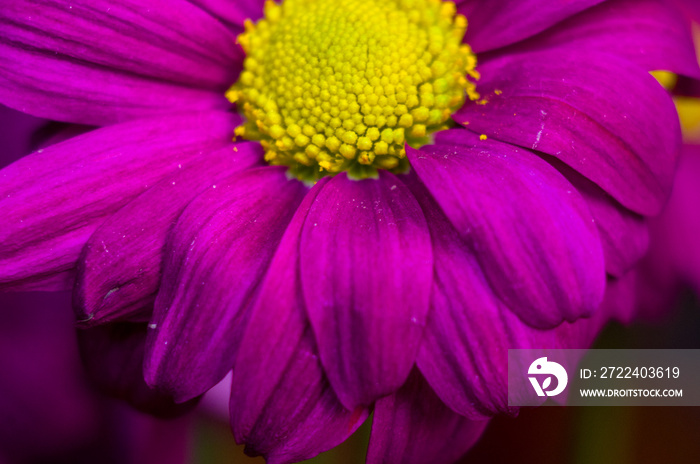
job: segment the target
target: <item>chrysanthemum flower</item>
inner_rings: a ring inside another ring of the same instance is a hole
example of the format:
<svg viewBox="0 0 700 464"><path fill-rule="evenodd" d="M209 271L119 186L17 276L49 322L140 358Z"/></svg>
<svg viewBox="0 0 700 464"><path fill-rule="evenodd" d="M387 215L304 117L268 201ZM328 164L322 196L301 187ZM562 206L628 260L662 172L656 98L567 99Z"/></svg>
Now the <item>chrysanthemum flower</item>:
<svg viewBox="0 0 700 464"><path fill-rule="evenodd" d="M19 0L0 8L0 102L38 116L100 127L35 153L0 172L0 285L6 289L73 288L80 325L133 324L133 337L119 337L107 328L109 355L143 351L146 383L182 402L197 398L232 370L231 420L235 438L273 463L301 460L342 442L374 410L368 462L450 462L471 446L491 414L507 411L507 348L586 347L609 314L598 309L609 281L621 276L642 254L647 243L643 216L657 214L668 192L679 142L677 118L670 96L648 72L660 69L699 77L687 28L674 11L652 0L511 1L359 0L285 0L279 4L256 1L101 1Z"/></svg>

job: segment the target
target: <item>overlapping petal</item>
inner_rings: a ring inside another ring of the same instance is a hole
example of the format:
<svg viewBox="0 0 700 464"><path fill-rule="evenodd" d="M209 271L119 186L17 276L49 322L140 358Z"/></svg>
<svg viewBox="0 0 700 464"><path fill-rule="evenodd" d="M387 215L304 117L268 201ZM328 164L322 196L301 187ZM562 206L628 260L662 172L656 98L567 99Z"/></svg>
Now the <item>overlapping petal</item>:
<svg viewBox="0 0 700 464"><path fill-rule="evenodd" d="M414 369L405 385L396 393L377 402L375 409L367 459L367 464L442 464L456 461L477 441L488 422L487 420L472 421L454 412L443 404L417 370Z"/></svg>
<svg viewBox="0 0 700 464"><path fill-rule="evenodd" d="M641 216L625 208L612 198L599 187L561 163L553 163L578 190L587 203L598 230L605 257L605 266L608 273L617 277L622 277L646 253L649 242L649 234L646 220Z"/></svg>
<svg viewBox="0 0 700 464"><path fill-rule="evenodd" d="M491 140L482 141L464 131L464 146L432 145L416 150L408 148L408 156L418 175L449 219L472 249L481 267L500 298L524 321L538 327L551 328L566 320L571 321L590 315L602 299L605 283L604 260L599 237L587 206L576 190L559 172L529 151Z"/></svg>
<svg viewBox="0 0 700 464"><path fill-rule="evenodd" d="M360 408L350 411L344 408L326 379L316 352L313 334L308 327L281 376L274 392L268 398L256 421L242 440L246 443L246 453L253 455L264 455L268 464L286 464L308 459L341 443L355 431L365 420L370 412L367 408ZM233 418L237 414L236 407L241 402L235 397L236 391L232 390L231 414Z"/></svg>
<svg viewBox="0 0 700 464"><path fill-rule="evenodd" d="M252 310L238 352L233 372L230 407L232 428L237 442L246 444L249 453L266 455L267 462L295 462L309 458L344 441L368 416L367 408L349 412L341 405L326 378L317 355L313 334L304 310L299 263L299 246L302 229L310 208L320 191L329 179L320 180L303 200L288 227L267 272Z"/></svg>
<svg viewBox="0 0 700 464"><path fill-rule="evenodd" d="M243 26L246 19L250 19L252 21L256 21L262 17L264 4L266 0L242 0L238 1L224 0L190 0L190 2L196 5L232 29L235 33L239 33L243 31Z"/></svg>
<svg viewBox="0 0 700 464"><path fill-rule="evenodd" d="M155 0L146 5L136 0L126 0L117 3L105 0L64 2L56 0L19 0L4 4L0 16L0 102L16 109L46 118L85 124L102 125L155 114L167 114L175 110L202 110L225 106L223 91L234 82L242 64L243 52L235 41L235 35L211 16L184 0Z"/></svg>
<svg viewBox="0 0 700 464"><path fill-rule="evenodd" d="M488 102L484 104L467 104L453 117L472 131L557 157L602 188L624 206L640 214L658 214L669 192L673 180L674 162L680 142L678 119L670 96L646 70L614 55L581 51L575 54L561 50L514 54L482 63L480 70L484 77L478 89Z"/></svg>
<svg viewBox="0 0 700 464"><path fill-rule="evenodd" d="M380 172L379 179L351 180L344 174L336 176L324 186L308 214L300 242L302 284L307 310L316 338L322 362L331 383L342 403L349 409L372 404L378 398L391 393L404 383L413 364L427 314L429 293L432 279L432 255L427 228L423 214L411 193L399 179L387 172Z"/></svg>
<svg viewBox="0 0 700 464"><path fill-rule="evenodd" d="M103 391L113 396L124 399L138 409L160 417L174 417L189 412L198 403L199 397L180 405L175 403L170 395L158 392L148 387L144 381L142 370L147 329L145 324L117 323L80 331L78 337L83 362L89 376L95 385Z"/></svg>
<svg viewBox="0 0 700 464"><path fill-rule="evenodd" d="M129 203L106 220L91 236L84 248L79 261L74 301L78 318L86 326L106 323L114 319L139 318L146 321L150 318L162 271L162 253L169 230L192 199L221 179L262 162L262 150L258 144L248 142L226 147L202 156L198 162L187 168L180 169L173 175L161 181Z"/></svg>
<svg viewBox="0 0 700 464"><path fill-rule="evenodd" d="M144 370L147 382L172 394L177 401L184 401L203 393L220 381L233 366L240 335L245 326L248 307L289 222L307 191L302 182L287 179L283 167L264 167L238 173L214 185L194 200L185 210L174 227L166 247L162 281L151 322Z"/></svg>
<svg viewBox="0 0 700 464"><path fill-rule="evenodd" d="M230 134L239 117L223 112L209 112L173 116L122 124L97 130L52 146L28 156L0 171L0 286L6 288L40 283L53 275L68 271L74 267L83 246L98 226L127 203L163 178L201 159L204 154L230 144Z"/></svg>
<svg viewBox="0 0 700 464"><path fill-rule="evenodd" d="M661 2L657 0L611 0L589 9L559 24L533 39L518 45L518 49L542 49L579 50L604 52L635 63L648 71L663 70L694 77L700 77L700 72L694 50L692 35L689 22L671 2Z"/></svg>
<svg viewBox="0 0 700 464"><path fill-rule="evenodd" d="M473 419L482 419L499 412L513 413L513 409L508 407L507 394L507 349L522 348L585 348L591 343L600 325L598 311L593 321L584 319L573 324L565 323L553 330L539 330L523 322L497 295L483 271L483 264L477 259L477 255L448 220L420 182L411 176L409 185L421 204L430 228L435 258L435 272L430 315L417 361L417 365L441 400L454 410Z"/></svg>
<svg viewBox="0 0 700 464"><path fill-rule="evenodd" d="M465 40L478 53L488 51L526 39L583 10L599 3L604 0L491 0L487 1L475 0L463 0L458 2L458 11L467 17L469 24Z"/></svg>

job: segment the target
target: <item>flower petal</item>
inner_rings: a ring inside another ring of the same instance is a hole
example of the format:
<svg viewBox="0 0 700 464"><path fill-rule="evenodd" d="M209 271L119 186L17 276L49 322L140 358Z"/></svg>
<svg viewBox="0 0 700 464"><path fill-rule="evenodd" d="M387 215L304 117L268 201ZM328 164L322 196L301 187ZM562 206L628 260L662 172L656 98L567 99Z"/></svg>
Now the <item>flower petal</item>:
<svg viewBox="0 0 700 464"><path fill-rule="evenodd" d="M307 190L301 182L287 179L283 167L265 167L246 171L232 176L213 186L194 200L184 211L172 231L166 248L162 282L150 328L145 365L146 380L151 385L172 393L177 402L184 401L203 393L220 381L233 366L240 333L244 329L248 306L287 226Z"/></svg>
<svg viewBox="0 0 700 464"><path fill-rule="evenodd" d="M233 371L230 405L231 425L237 442L246 444L247 453L265 455L267 462L294 462L309 458L342 442L367 418L368 410L361 408L351 412L341 405L326 378L317 355L317 351L304 307L299 264L299 248L302 229L308 213L318 194L330 178L322 178L309 192L297 210L281 241L262 284L240 344Z"/></svg>
<svg viewBox="0 0 700 464"><path fill-rule="evenodd" d="M624 206L641 214L652 215L659 212L671 188L676 157L680 142L680 132L675 108L669 95L647 71L614 55L581 51L574 54L567 51L516 54L483 63L480 68L483 77L478 89L489 101L483 105L468 103L454 115L455 119L474 132L555 156L597 184Z"/></svg>
<svg viewBox="0 0 700 464"><path fill-rule="evenodd" d="M260 163L263 157L259 144L246 142L224 148L202 156L199 162L181 170L144 192L113 215L93 233L84 248L79 262L74 301L78 319L84 322L85 327L128 317L130 321L139 316L146 322L150 318L162 271L162 260L167 234L189 202L220 179Z"/></svg>
<svg viewBox="0 0 700 464"><path fill-rule="evenodd" d="M28 156L0 171L0 287L4 288L41 281L46 277L69 270L75 265L81 249L95 229L109 216L159 180L201 158L202 154L230 144L230 133L239 118L223 112L208 112L127 123L97 130L52 146Z"/></svg>
<svg viewBox="0 0 700 464"><path fill-rule="evenodd" d="M263 8L266 0L241 0L233 2L230 0L190 0L190 2L196 5L217 19L237 33L242 32L245 20L249 19L255 22L263 16Z"/></svg>
<svg viewBox="0 0 700 464"><path fill-rule="evenodd" d="M560 21L602 1L602 0L493 0L486 1L477 0L463 0L458 6L458 11L467 17L469 24L465 40L477 52L488 51L514 43L532 36L550 27Z"/></svg>
<svg viewBox="0 0 700 464"><path fill-rule="evenodd" d="M0 102L16 109L46 118L85 124L100 125L156 114L167 114L176 109L202 110L224 105L223 91L234 82L242 64L243 54L233 34L215 19L185 0L152 0L146 5L137 0L125 0L117 3L106 0L75 0L68 3L56 0L17 0L4 5L0 13L0 55Z"/></svg>
<svg viewBox="0 0 700 464"><path fill-rule="evenodd" d="M409 190L392 174L381 170L378 180L352 181L344 173L335 177L323 187L308 215L301 241L301 265L302 285L308 313L316 338L322 362L331 383L343 405L350 410L371 404L380 397L392 393L404 383L413 364L427 313L432 271L432 256L427 228L422 212Z"/></svg>
<svg viewBox="0 0 700 464"><path fill-rule="evenodd" d="M606 270L610 274L619 277L623 275L645 255L649 242L649 234L647 224L644 218L622 206L596 185L566 166L557 160L552 160L552 164L560 170L581 194L587 203L597 227L603 248Z"/></svg>
<svg viewBox="0 0 700 464"><path fill-rule="evenodd" d="M269 399L274 393L298 350L309 324L304 308L299 265L299 248L302 229L310 208L320 191L330 178L322 178L310 191L297 209L270 264L255 301L251 308L247 325L241 339L233 371L231 391L231 416L233 432L238 442L245 442L259 419ZM259 340L266 340L263 345Z"/></svg>
<svg viewBox="0 0 700 464"><path fill-rule="evenodd" d="M423 208L431 231L435 263L435 271L430 314L417 360L417 365L441 400L456 412L474 419L488 417L497 413L513 413L514 409L508 407L507 372L508 349L571 348L587 348L594 338L600 325L599 321L604 315L597 310L593 319L581 319L573 324L565 323L552 330L541 330L528 326L509 309L492 289L472 248L464 241L419 182L413 180L409 185Z"/></svg>
<svg viewBox="0 0 700 464"><path fill-rule="evenodd" d="M647 71L666 70L689 76L700 77L700 71L694 49L692 34L689 22L671 2L660 2L656 0L615 0L607 1L561 23L522 46L531 49L535 48L546 49L559 47L563 51L581 50L603 52L634 62Z"/></svg>
<svg viewBox="0 0 700 464"><path fill-rule="evenodd" d="M457 414L442 403L418 371L414 370L403 387L391 396L379 400L376 404L366 464L441 464L454 462L468 451L480 437L488 422L487 420L473 421Z"/></svg>
<svg viewBox="0 0 700 464"><path fill-rule="evenodd" d="M415 150L408 147L408 156L418 175L452 223L473 249L480 264L492 285L506 304L527 323L541 328L558 326L564 320L572 321L590 315L602 300L605 283L604 258L596 228L585 203L572 185L557 171L537 156L525 150L495 141L482 141L473 136L473 146L454 146L434 145ZM469 134L465 131L465 144Z"/></svg>
<svg viewBox="0 0 700 464"><path fill-rule="evenodd" d="M84 365L89 376L98 388L110 395L126 400L137 409L161 417L173 417L187 413L198 403L199 397L183 404L175 404L172 397L149 388L144 381L142 369L147 329L145 324L117 323L78 332L78 340Z"/></svg>
<svg viewBox="0 0 700 464"><path fill-rule="evenodd" d="M243 439L246 444L246 453L252 456L264 455L268 464L283 464L292 463L311 458L323 451L333 448L349 437L368 417L369 411L365 408L358 408L352 412L345 409L338 400L333 390L325 377L315 349L313 334L309 327L301 339L297 349L279 380L276 390L269 397L256 422ZM231 417L235 417L237 400L232 392Z"/></svg>

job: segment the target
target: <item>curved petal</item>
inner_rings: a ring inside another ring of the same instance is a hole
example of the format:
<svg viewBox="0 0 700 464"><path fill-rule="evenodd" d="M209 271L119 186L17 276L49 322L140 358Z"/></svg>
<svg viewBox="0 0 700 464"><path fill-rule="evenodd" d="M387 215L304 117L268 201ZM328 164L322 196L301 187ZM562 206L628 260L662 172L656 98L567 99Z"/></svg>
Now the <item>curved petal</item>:
<svg viewBox="0 0 700 464"><path fill-rule="evenodd" d="M256 301L250 312L249 320L242 338L233 371L230 406L231 425L237 442L246 444L246 453L265 456L268 463L295 462L309 458L342 442L367 418L368 410L360 408L352 412L345 409L338 401L326 378L317 355L313 337L305 312L299 272L299 247L301 232L309 210L317 195L330 178L324 178L319 181L305 198L295 214L270 265Z"/></svg>
<svg viewBox="0 0 700 464"><path fill-rule="evenodd" d="M491 0L487 1L477 0L463 0L458 5L458 11L467 17L469 24L465 38L465 42L469 44L477 53L491 50L511 44L530 37L583 10L599 3L604 0Z"/></svg>
<svg viewBox="0 0 700 464"><path fill-rule="evenodd" d="M537 156L525 150L495 141L481 141L475 137L472 146L453 146L433 145L416 150L408 148L408 156L418 175L452 223L472 248L490 282L500 297L518 316L531 325L544 328L557 326L564 320L572 321L590 315L602 299L605 283L604 260L600 240L587 206L575 189L561 174Z"/></svg>
<svg viewBox="0 0 700 464"><path fill-rule="evenodd" d="M0 16L0 101L13 108L46 118L86 124L103 125L138 117L169 113L176 109L207 109L225 104L222 92L235 81L242 64L243 51L236 43L235 36L214 18L184 0L153 0L146 5L136 0L127 0L116 3L108 0L74 0L69 3L56 0L18 0L3 5Z"/></svg>
<svg viewBox="0 0 700 464"><path fill-rule="evenodd" d="M163 255L167 234L182 212L191 200L221 179L260 163L264 157L258 143L240 143L201 156L198 162L187 168L180 169L173 175L161 181L129 203L109 218L92 235L83 249L78 265L74 302L78 319L84 322L85 327L121 319L139 317L146 321L150 318L161 276Z"/></svg>
<svg viewBox="0 0 700 464"><path fill-rule="evenodd" d="M540 154L543 158L563 174L579 192L588 205L592 217L597 227L604 252L606 272L618 277L630 269L644 254L648 248L649 236L647 223L643 217L625 208L596 185L554 157ZM441 145L472 145L468 142L474 138L472 134L461 129L451 129L436 134L436 144Z"/></svg>
<svg viewBox="0 0 700 464"><path fill-rule="evenodd" d="M308 189L300 181L287 179L283 167L265 167L242 172L220 182L195 199L184 211L173 228L166 247L162 281L151 322L144 368L148 384L172 393L177 402L184 401L203 393L220 381L233 366L238 343L247 318L247 309L287 226Z"/></svg>
<svg viewBox="0 0 700 464"><path fill-rule="evenodd" d="M174 417L191 411L198 402L198 398L183 404L175 404L172 397L149 388L144 381L142 369L147 329L145 324L134 324L122 323L77 332L79 345L86 372L96 386L109 395L126 400L137 409L161 417Z"/></svg>
<svg viewBox="0 0 700 464"><path fill-rule="evenodd" d="M231 390L231 418L234 435L238 442L246 442L270 398L276 390L293 358L296 354L309 324L304 308L299 262L299 247L302 229L310 208L322 188L331 179L323 177L308 193L296 211L271 262L254 303L251 307L248 322L242 335L233 370Z"/></svg>
<svg viewBox="0 0 700 464"><path fill-rule="evenodd" d="M616 277L620 277L642 258L648 249L649 239L649 233L647 223L643 217L632 212L622 206L596 185L556 159L551 159L550 162L565 175L581 194L587 203L598 230L604 252L606 271Z"/></svg>
<svg viewBox="0 0 700 464"><path fill-rule="evenodd" d="M435 272L430 314L417 360L417 365L441 400L456 412L474 419L482 419L497 413L515 413L508 405L507 370L508 349L573 348L587 348L592 341L607 314L597 310L592 319L581 319L573 324L565 323L552 330L540 330L527 325L507 307L492 288L483 271L483 265L440 210L420 182L413 180L409 185L423 208L430 228L435 258Z"/></svg>
<svg viewBox="0 0 700 464"><path fill-rule="evenodd" d="M381 170L379 179L349 180L345 174L338 175L323 187L309 213L303 231L301 243L301 267L302 285L308 313L316 338L322 362L331 383L343 405L350 410L371 404L380 397L392 393L404 383L414 362L427 313L432 271L432 254L425 219L410 191L392 174Z"/></svg>
<svg viewBox="0 0 700 464"><path fill-rule="evenodd" d="M263 16L263 8L266 0L245 0L241 1L223 0L190 0L190 2L196 5L229 27L236 33L242 32L245 20L249 19L255 22Z"/></svg>
<svg viewBox="0 0 700 464"><path fill-rule="evenodd" d="M541 35L523 44L521 48L530 49L538 48L542 49L559 48L562 52L577 53L581 50L603 52L635 63L647 71L664 70L693 77L700 77L700 73L694 47L692 34L689 22L671 2L660 2L656 0L611 0L589 9L557 25Z"/></svg>
<svg viewBox="0 0 700 464"><path fill-rule="evenodd" d="M365 421L369 414L368 409L358 408L353 411L346 410L340 403L324 375L314 344L313 334L308 327L280 379L276 389L268 398L255 423L243 439L246 444L246 454L253 456L264 455L268 464L286 464L308 459L341 443L348 437ZM235 417L237 401L232 391L231 417Z"/></svg>
<svg viewBox="0 0 700 464"><path fill-rule="evenodd" d="M0 171L0 287L7 288L32 282L37 283L52 275L67 271L74 266L83 246L94 231L105 219L159 180L201 158L201 154L218 149L230 143L230 134L240 118L223 112L207 112L131 122L97 130L38 151Z"/></svg>
<svg viewBox="0 0 700 464"><path fill-rule="evenodd" d="M454 462L468 451L479 438L488 423L487 420L473 421L455 413L442 403L418 371L414 370L404 386L391 396L379 400L376 404L366 464L441 464Z"/></svg>
<svg viewBox="0 0 700 464"><path fill-rule="evenodd" d="M489 101L483 105L467 103L453 118L475 132L549 154L561 160L597 184L623 205L641 214L652 215L659 212L670 190L680 139L678 117L670 96L647 71L612 54L560 51L515 54L483 63L480 69L483 77L478 89Z"/></svg>

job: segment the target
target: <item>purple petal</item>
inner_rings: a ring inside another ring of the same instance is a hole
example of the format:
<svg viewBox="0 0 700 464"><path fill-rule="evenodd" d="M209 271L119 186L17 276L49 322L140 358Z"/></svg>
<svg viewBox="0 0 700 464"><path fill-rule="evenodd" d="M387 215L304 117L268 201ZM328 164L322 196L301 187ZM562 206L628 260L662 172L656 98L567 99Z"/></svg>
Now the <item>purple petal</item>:
<svg viewBox="0 0 700 464"><path fill-rule="evenodd" d="M203 156L197 164L180 170L140 195L105 221L90 238L84 248L79 262L74 301L78 319L85 321L85 327L120 319L139 317L145 321L149 320L160 281L163 255L167 234L189 202L220 179L260 163L263 157L259 143L241 143L234 146L229 146Z"/></svg>
<svg viewBox="0 0 700 464"><path fill-rule="evenodd" d="M351 412L342 406L325 377L314 346L313 334L309 328L305 333L288 365L283 373L273 394L269 396L254 425L242 439L246 444L246 454L253 456L264 455L268 464L283 464L292 463L311 458L323 451L333 448L349 437L368 417L369 411L363 408L358 408ZM232 391L231 414L232 419L237 414L236 405L240 404Z"/></svg>
<svg viewBox="0 0 700 464"><path fill-rule="evenodd" d="M330 178L322 178L310 191L297 209L270 264L254 304L251 308L247 325L241 339L233 371L231 394L231 418L234 435L238 442L245 442L262 413L269 399L277 389L280 382L298 350L309 324L304 308L299 265L299 248L302 229L310 208L320 191Z"/></svg>
<svg viewBox="0 0 700 464"><path fill-rule="evenodd" d="M476 419L503 412L514 413L507 403L507 350L513 348L586 348L594 339L604 314L597 310L593 319L582 319L573 324L565 323L553 330L539 330L529 326L514 314L495 293L483 271L483 267L472 250L453 227L420 183L414 180L410 185L425 213L431 232L435 257L435 272L430 314L417 360L418 367L443 402L460 414Z"/></svg>
<svg viewBox="0 0 700 464"><path fill-rule="evenodd" d="M145 324L136 324L120 323L77 332L82 356L86 371L97 387L109 395L126 400L133 406L142 411L161 417L174 417L190 411L197 404L198 398L184 404L175 404L169 395L157 392L149 388L144 381L142 370L147 329Z"/></svg>
<svg viewBox="0 0 700 464"><path fill-rule="evenodd" d="M417 370L414 370L404 386L394 394L378 401L375 407L374 416L366 464L442 464L454 462L468 451L480 437L488 422L487 420L473 421L457 414L442 403Z"/></svg>
<svg viewBox="0 0 700 464"><path fill-rule="evenodd" d="M56 0L18 0L5 5L0 12L0 35L8 39L0 43L0 102L19 110L51 119L96 125L102 125L138 117L170 113L175 109L202 110L224 105L223 91L235 81L242 63L243 53L237 44L235 36L214 18L185 0L153 0L146 5L136 0L125 0L117 3L106 0L75 0L68 3Z"/></svg>
<svg viewBox="0 0 700 464"><path fill-rule="evenodd" d="M414 362L427 313L432 271L432 256L428 232L424 217L410 191L392 174L381 170L378 180L352 181L342 174L335 177L323 187L308 215L301 241L301 270L303 289L309 317L314 330L324 368L341 402L349 409L372 404L379 397L392 393L404 383Z"/></svg>
<svg viewBox="0 0 700 464"><path fill-rule="evenodd" d="M149 384L172 393L177 401L184 401L203 393L217 383L233 366L240 333L244 328L248 306L287 226L307 190L300 181L287 179L283 167L265 167L242 172L223 180L199 196L185 209L172 231L166 247L162 281L150 327L145 367L146 379Z"/></svg>
<svg viewBox="0 0 700 464"><path fill-rule="evenodd" d="M193 3L232 29L234 32L239 33L243 31L243 26L246 19L256 21L263 16L263 8L266 0L245 0L241 1L221 0L189 0Z"/></svg>
<svg viewBox="0 0 700 464"><path fill-rule="evenodd" d="M489 101L484 105L468 103L455 114L455 120L466 125L472 131L555 156L597 184L624 206L641 214L658 214L670 190L680 137L676 111L670 96L647 71L612 55L582 51L575 53L568 52L546 52L517 54L486 62L480 68L483 77L478 89Z"/></svg>
<svg viewBox="0 0 700 464"><path fill-rule="evenodd" d="M241 342L233 372L230 406L232 428L237 442L246 444L247 453L265 455L268 463L279 462L295 462L309 458L344 441L367 417L367 410L348 411L339 403L324 374L316 353L313 337L305 312L299 272L299 246L302 229L310 207L329 178L324 178L316 184L300 205L282 239L262 284Z"/></svg>
<svg viewBox="0 0 700 464"><path fill-rule="evenodd" d="M28 156L0 171L0 288L38 282L74 267L82 248L95 229L108 217L159 180L203 158L203 154L230 144L231 130L240 119L227 113L210 112L127 123L97 130L52 146Z"/></svg>
<svg viewBox="0 0 700 464"><path fill-rule="evenodd" d="M514 43L532 36L550 27L560 21L602 1L603 0L491 0L487 1L477 0L463 0L458 6L458 11L467 17L469 24L465 40L477 52L483 52Z"/></svg>
<svg viewBox="0 0 700 464"><path fill-rule="evenodd" d="M647 224L643 217L632 212L622 206L597 186L557 160L552 160L552 164L560 170L581 194L587 203L597 227L603 248L606 270L610 274L620 277L642 258L648 249L649 237Z"/></svg>
<svg viewBox="0 0 700 464"><path fill-rule="evenodd" d="M671 3L654 0L614 0L605 2L561 23L523 46L529 48L559 48L563 51L581 50L603 52L634 62L646 70L665 70L700 78L700 73L694 48L692 34L689 22Z"/></svg>
<svg viewBox="0 0 700 464"><path fill-rule="evenodd" d="M418 175L452 223L472 248L490 282L504 302L526 322L539 327L553 327L565 320L571 321L590 315L602 299L605 283L604 259L598 233L585 203L576 190L561 174L540 158L528 151L495 141L482 141L472 136L472 146L454 146L434 145L415 150L409 147L408 156ZM465 144L469 138L465 130Z"/></svg>

